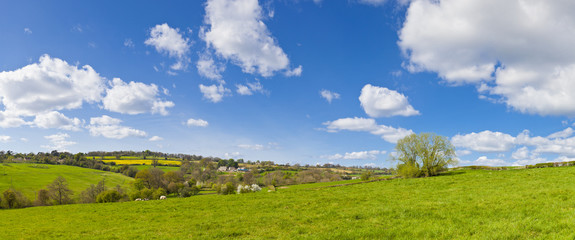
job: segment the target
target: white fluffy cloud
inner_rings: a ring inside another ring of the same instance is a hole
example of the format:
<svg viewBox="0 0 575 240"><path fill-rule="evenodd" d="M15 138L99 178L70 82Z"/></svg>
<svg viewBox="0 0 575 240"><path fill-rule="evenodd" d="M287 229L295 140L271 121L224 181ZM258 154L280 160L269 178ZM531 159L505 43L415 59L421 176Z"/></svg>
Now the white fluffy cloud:
<svg viewBox="0 0 575 240"><path fill-rule="evenodd" d="M567 128L561 131L550 134L550 135L546 137L550 139L561 138L567 138L573 135L574 132L575 134L575 130L574 130L570 127Z"/></svg>
<svg viewBox="0 0 575 240"><path fill-rule="evenodd" d="M102 117L91 118L90 123L88 127L89 131L92 136L102 136L107 138L116 139L122 139L128 137L144 137L148 134L146 132L128 127L122 126L120 125L122 120L103 115Z"/></svg>
<svg viewBox="0 0 575 240"><path fill-rule="evenodd" d="M154 136L148 139L150 141L159 141L163 140L163 138L158 136Z"/></svg>
<svg viewBox="0 0 575 240"><path fill-rule="evenodd" d="M400 31L398 43L408 60L406 67L411 71L429 71L436 72L450 84L483 84L482 93L501 97L507 105L521 112L544 115L558 115L575 116L575 75L575 52L570 50L575 39L575 32L570 30L575 28L575 5L568 1L551 1L535 0L531 1L513 0L506 1L486 0L471 0L467 1L451 0L434 1L430 0L415 0L410 3L403 27Z"/></svg>
<svg viewBox="0 0 575 240"><path fill-rule="evenodd" d="M63 151L68 151L67 148L69 146L74 145L77 143L75 142L66 140L71 137L70 136L70 135L63 133L60 133L52 135L46 136L44 137L49 140L51 144L49 145L45 145L41 146L41 147L52 150Z"/></svg>
<svg viewBox="0 0 575 240"><path fill-rule="evenodd" d="M320 91L320 96L325 99L330 103L335 99L339 99L340 98L340 94L335 92L332 92L324 89Z"/></svg>
<svg viewBox="0 0 575 240"><path fill-rule="evenodd" d="M6 135L0 135L0 142L1 142L5 143L10 141L11 139L11 137Z"/></svg>
<svg viewBox="0 0 575 240"><path fill-rule="evenodd" d="M258 81L256 81L258 82L248 83L245 85L240 84L236 84L237 89L236 92L241 95L252 95L256 92L265 93L265 91L262 84Z"/></svg>
<svg viewBox="0 0 575 240"><path fill-rule="evenodd" d="M193 119L191 118L187 120L186 125L189 126L206 127L210 124L206 121L202 119Z"/></svg>
<svg viewBox="0 0 575 240"><path fill-rule="evenodd" d="M286 75L297 75L301 74L301 68L296 68L295 71L289 69L289 59L282 49L280 48L262 20L265 18L262 9L257 0L208 0L205 6L206 15L204 21L206 25L202 28L201 37L206 43L209 49L213 49L218 56L227 60L241 67L244 72L249 73L257 73L262 76L266 77L271 76L278 71L286 71Z"/></svg>
<svg viewBox="0 0 575 240"><path fill-rule="evenodd" d="M217 64L212 57L207 54L202 54L204 55L201 55L199 60L197 61L196 66L200 75L209 79L216 80L220 81L221 83L223 77L221 74L225 69L225 65L221 64Z"/></svg>
<svg viewBox="0 0 575 240"><path fill-rule="evenodd" d="M386 151L373 150L371 151L347 152L344 154L336 154L332 155L322 156L320 157L332 160L373 160L377 159L377 156L386 153Z"/></svg>
<svg viewBox="0 0 575 240"><path fill-rule="evenodd" d="M82 67L73 66L62 60L57 58L52 58L48 55L44 55L39 58L39 63L34 63L14 71L0 72L0 97L2 104L5 108L5 112L17 116L33 116L38 113L56 110L71 109L76 109L81 108L83 102L94 103L99 102L105 89L105 84L102 78L90 66L86 65Z"/></svg>
<svg viewBox="0 0 575 240"><path fill-rule="evenodd" d="M204 98L214 103L216 103L222 101L223 97L231 93L231 90L228 89L223 86L223 84L206 86L200 83L199 87L204 96Z"/></svg>
<svg viewBox="0 0 575 240"><path fill-rule="evenodd" d="M35 116L34 123L35 125L41 128L56 128L66 130L79 131L84 123L80 119L76 118L67 118L64 114L54 111L50 111L52 112L42 113Z"/></svg>
<svg viewBox="0 0 575 240"><path fill-rule="evenodd" d="M150 37L145 41L145 45L154 46L157 52L166 54L170 57L177 59L177 62L173 64L170 68L173 70L182 70L186 69L188 64L190 60L188 56L187 56L190 46L189 40L184 38L180 33L178 28L172 28L166 23L162 24L159 24L150 29Z"/></svg>
<svg viewBox="0 0 575 240"><path fill-rule="evenodd" d="M368 132L372 134L380 136L386 141L392 143L396 143L400 139L404 137L414 133L412 130L408 130L403 128L396 128L384 125L378 125L374 119L359 118L355 117L356 118L344 118L326 122L322 124L327 126L326 129L329 132L337 132L343 130Z"/></svg>
<svg viewBox="0 0 575 240"><path fill-rule="evenodd" d="M61 110L72 110L82 108L84 103L93 104L101 103L104 108L111 111L130 114L145 113L158 113L164 115L168 114L166 108L173 107L173 102L160 100L158 87L154 84L148 85L142 83L132 82L128 84L119 79L110 81L100 76L89 64L82 67L71 65L60 59L51 57L47 55L40 56L39 63L34 63L13 71L0 72L0 107L4 107L4 111L0 111L0 127L4 128L28 125L43 128L56 128L66 130L78 130L83 127L84 121L74 117L70 118L59 112ZM34 120L28 122L24 119L34 116Z"/></svg>
<svg viewBox="0 0 575 240"><path fill-rule="evenodd" d="M415 110L409 103L407 97L402 94L392 90L382 87L373 86L367 83L362 89L359 99L363 108L368 115L372 117L380 117L403 116L409 116L420 115L419 111Z"/></svg>
<svg viewBox="0 0 575 240"><path fill-rule="evenodd" d="M518 149L514 152L512 154L512 158L518 160L527 159L529 156L529 149L525 146Z"/></svg>
<svg viewBox="0 0 575 240"><path fill-rule="evenodd" d="M486 130L478 133L472 133L464 135L459 135L454 136L451 140L452 144L456 147L461 147L470 149L474 151L483 152L502 152L509 151L513 147L515 142L515 138L511 135L499 132L494 132Z"/></svg>
<svg viewBox="0 0 575 240"><path fill-rule="evenodd" d="M473 165L477 165L494 166L507 166L508 164L507 162L501 159L492 159L486 157L486 156L482 156L473 162Z"/></svg>
<svg viewBox="0 0 575 240"><path fill-rule="evenodd" d="M159 92L158 87L154 84L148 85L143 83L135 82L126 83L120 79L116 78L112 80L112 87L107 90L107 94L103 101L104 108L110 111L128 114L139 114L149 112L164 115L168 114L166 108L173 107L174 103L170 101L163 101L158 98Z"/></svg>

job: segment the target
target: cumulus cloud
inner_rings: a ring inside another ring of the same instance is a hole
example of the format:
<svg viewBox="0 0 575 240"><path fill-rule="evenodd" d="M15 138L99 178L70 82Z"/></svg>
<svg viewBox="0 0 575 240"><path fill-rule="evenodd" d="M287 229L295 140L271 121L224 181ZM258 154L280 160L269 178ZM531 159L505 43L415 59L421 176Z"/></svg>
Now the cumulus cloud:
<svg viewBox="0 0 575 240"><path fill-rule="evenodd" d="M550 135L546 137L550 139L561 138L567 138L571 136L572 136L575 131L570 127L567 128L561 131L550 134Z"/></svg>
<svg viewBox="0 0 575 240"><path fill-rule="evenodd" d="M233 152L231 153L226 153L224 154L224 158L239 158L243 156L240 152Z"/></svg>
<svg viewBox="0 0 575 240"><path fill-rule="evenodd" d="M214 103L216 103L222 101L223 97L231 93L231 90L228 89L223 86L223 84L206 86L202 84L199 85L200 90L203 94L204 98Z"/></svg>
<svg viewBox="0 0 575 240"><path fill-rule="evenodd" d="M226 60L230 60L232 63L241 67L243 72L250 73L256 73L262 76L267 77L271 76L278 71L285 71L286 75L295 75L297 76L301 74L301 66L291 71L289 68L289 59L277 42L273 37L262 20L265 16L257 0L245 0L241 1L233 0L208 0L205 9L206 14L204 21L206 25L202 27L200 34L201 38L205 41L209 49L213 49L218 56Z"/></svg>
<svg viewBox="0 0 575 240"><path fill-rule="evenodd" d="M143 83L135 82L126 83L120 79L116 78L111 82L112 87L107 90L107 94L103 101L104 108L110 111L128 114L139 114L149 112L164 115L168 114L166 108L173 107L174 103L170 101L163 101L158 98L159 92L158 86L154 84L148 85Z"/></svg>
<svg viewBox="0 0 575 240"><path fill-rule="evenodd" d="M159 141L163 140L163 138L158 136L154 136L148 139L150 141Z"/></svg>
<svg viewBox="0 0 575 240"><path fill-rule="evenodd" d="M8 113L0 111L0 126L1 128L5 128L18 127L27 124L27 122L21 118L16 114L12 113Z"/></svg>
<svg viewBox="0 0 575 240"><path fill-rule="evenodd" d="M178 61L169 67L173 70L182 70L186 69L188 64L190 60L187 55L189 51L190 45L189 40L184 38L180 33L178 28L172 28L166 23L163 24L159 24L150 29L150 36L144 43L147 45L155 47L156 51L160 53L167 54L168 56L177 60Z"/></svg>
<svg viewBox="0 0 575 240"><path fill-rule="evenodd" d="M66 140L71 137L70 136L70 135L63 133L60 133L52 135L46 136L44 137L50 141L50 145L45 145L41 146L41 147L52 150L62 151L66 152L68 146L74 145L77 143L75 142Z"/></svg>
<svg viewBox="0 0 575 240"><path fill-rule="evenodd" d="M340 94L335 92L333 92L324 89L320 91L320 93L321 97L327 100L329 104L330 103L331 103L333 99L338 99L340 98Z"/></svg>
<svg viewBox="0 0 575 240"><path fill-rule="evenodd" d="M100 76L89 64L82 67L71 65L60 59L51 57L47 55L40 56L39 63L34 63L13 71L0 72L0 102L4 109L0 114L0 127L6 128L27 125L43 128L56 128L66 130L78 130L83 126L83 121L77 118L69 118L58 111L63 110L81 109L84 103L93 104L102 103L103 109L123 113L134 114L148 112L152 113L167 114L166 108L175 106L172 102L160 100L157 86L153 84L149 85L135 82L125 83L121 79L108 80ZM26 117L34 117L34 121L26 122Z"/></svg>
<svg viewBox="0 0 575 240"><path fill-rule="evenodd" d="M522 147L518 149L512 154L512 158L518 160L525 159L529 157L529 149L526 147Z"/></svg>
<svg viewBox="0 0 575 240"><path fill-rule="evenodd" d="M347 152L344 154L339 154L320 156L324 158L332 160L373 160L377 159L377 156L386 153L386 151L372 150L370 151L349 152Z"/></svg>
<svg viewBox="0 0 575 240"><path fill-rule="evenodd" d="M7 142L11 141L11 137L6 135L0 135L0 142L6 143Z"/></svg>
<svg viewBox="0 0 575 240"><path fill-rule="evenodd" d="M575 52L566 50L571 48L575 38L575 32L569 30L575 28L575 5L567 1L543 1L529 2L518 0L503 1L487 0L472 0L468 1L448 0L437 1L425 0L413 0L409 6L403 27L399 32L399 45L407 59L406 68L412 72L423 71L433 71L450 84L485 84L483 90L488 94L499 97L510 107L524 113L544 115L556 115L575 116L575 88Z"/></svg>
<svg viewBox="0 0 575 240"><path fill-rule="evenodd" d="M223 77L221 74L225 69L225 65L221 64L217 64L211 56L207 54L202 54L196 64L196 66L199 74L202 76L212 80L217 80L221 82Z"/></svg>
<svg viewBox="0 0 575 240"><path fill-rule="evenodd" d="M515 142L515 138L511 135L499 132L494 132L487 130L477 133L474 132L469 134L463 135L459 135L453 136L451 140L452 144L456 147L462 147L470 149L474 151L483 152L502 152L509 151L513 147Z"/></svg>
<svg viewBox="0 0 575 240"><path fill-rule="evenodd" d="M68 118L63 114L56 111L50 111L52 112L42 113L36 116L33 122L35 126L42 128L56 128L66 130L79 131L84 123L80 119L76 118Z"/></svg>
<svg viewBox="0 0 575 240"><path fill-rule="evenodd" d="M382 139L391 143L396 143L400 139L404 137L414 133L412 130L408 130L403 128L396 128L384 125L378 125L374 119L359 118L356 117L352 118L345 118L339 119L332 121L324 122L323 125L327 126L326 129L329 132L337 132L343 130L353 131L368 132L374 135L382 136Z"/></svg>
<svg viewBox="0 0 575 240"><path fill-rule="evenodd" d="M195 119L191 118L187 120L186 125L189 126L206 127L210 124L206 121L202 119Z"/></svg>
<svg viewBox="0 0 575 240"><path fill-rule="evenodd" d="M34 116L38 113L56 110L71 109L76 109L81 108L83 102L91 103L95 103L101 100L105 87L103 79L90 66L86 65L82 67L73 66L62 60L57 58L52 58L48 55L44 55L39 58L39 63L34 63L14 71L10 71L0 72L0 99L7 113L17 116Z"/></svg>
<svg viewBox="0 0 575 240"><path fill-rule="evenodd" d="M144 137L148 134L146 132L128 127L122 126L120 125L122 120L103 115L102 117L96 117L90 119L90 124L87 128L92 136L102 136L106 138L117 139L122 139L128 137Z"/></svg>
<svg viewBox="0 0 575 240"><path fill-rule="evenodd" d="M403 116L409 116L420 115L419 111L415 110L409 103L407 97L402 94L392 90L382 87L373 86L367 83L362 89L359 99L363 108L368 115L372 117L380 117Z"/></svg>
<svg viewBox="0 0 575 240"><path fill-rule="evenodd" d="M533 164L541 162L548 162L552 154L557 156L555 160L560 159L570 159L575 157L575 137L572 136L569 129L554 133L546 137L538 136L532 136L528 130L524 130L515 137L505 133L497 132L485 131L478 133L473 133L462 135L456 135L451 140L454 146L462 149L458 149L458 154L463 151L471 153L470 150L483 153L487 152L498 153L504 153L516 148L511 154L511 159L515 160L514 165L522 165ZM470 162L462 161L462 163L472 163Z"/></svg>
<svg viewBox="0 0 575 240"><path fill-rule="evenodd" d="M505 166L509 164L505 161L501 159L492 159L486 157L486 156L482 156L473 162L473 165L477 165L494 166Z"/></svg>
<svg viewBox="0 0 575 240"><path fill-rule="evenodd" d="M252 95L257 92L261 93L265 93L266 92L264 89L262 84L258 81L256 82L248 83L245 85L240 84L236 84L237 89L236 92L241 95Z"/></svg>

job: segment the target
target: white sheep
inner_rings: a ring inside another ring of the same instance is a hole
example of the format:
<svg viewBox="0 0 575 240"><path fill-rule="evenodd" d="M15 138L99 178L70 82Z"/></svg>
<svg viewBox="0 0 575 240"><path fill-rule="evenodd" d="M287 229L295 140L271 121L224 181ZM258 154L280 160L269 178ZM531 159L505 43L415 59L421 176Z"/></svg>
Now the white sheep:
<svg viewBox="0 0 575 240"><path fill-rule="evenodd" d="M166 196L160 196L160 200L163 200L167 198Z"/></svg>

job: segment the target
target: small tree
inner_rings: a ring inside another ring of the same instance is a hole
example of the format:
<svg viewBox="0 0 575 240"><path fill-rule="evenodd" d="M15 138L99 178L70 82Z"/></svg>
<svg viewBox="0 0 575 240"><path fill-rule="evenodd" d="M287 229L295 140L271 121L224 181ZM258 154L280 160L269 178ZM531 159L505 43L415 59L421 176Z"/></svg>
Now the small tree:
<svg viewBox="0 0 575 240"><path fill-rule="evenodd" d="M437 175L441 172L446 170L448 166L457 164L457 162L454 148L450 141L445 137L440 136L430 133L424 133L420 134L412 134L399 140L395 148L397 153L395 160L399 161L397 168L398 174L404 177L419 177L423 176L427 177Z"/></svg>
<svg viewBox="0 0 575 240"><path fill-rule="evenodd" d="M51 198L58 204L66 204L71 202L70 195L72 195L73 191L68 188L68 184L66 180L66 179L61 176L60 176L54 180L51 184L47 186Z"/></svg>
<svg viewBox="0 0 575 240"><path fill-rule="evenodd" d="M50 205L50 195L48 190L44 189L40 189L38 192L36 200L34 201L34 205L37 206L46 206Z"/></svg>

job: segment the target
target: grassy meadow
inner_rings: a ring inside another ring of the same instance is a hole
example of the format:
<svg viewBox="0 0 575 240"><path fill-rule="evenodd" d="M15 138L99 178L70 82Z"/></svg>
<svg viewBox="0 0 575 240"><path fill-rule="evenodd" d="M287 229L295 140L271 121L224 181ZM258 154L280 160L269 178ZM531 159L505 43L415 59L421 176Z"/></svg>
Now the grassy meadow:
<svg viewBox="0 0 575 240"><path fill-rule="evenodd" d="M123 187L128 188L130 182L134 180L129 177L116 173L97 170L64 165L31 164L21 163L13 164L5 163L0 165L0 191L3 191L11 187L21 192L32 200L36 198L36 191L44 188L55 180L58 176L62 176L67 180L70 189L74 191L74 197L84 190L92 184L96 184L104 178L106 179L106 186L110 187L114 187L119 184Z"/></svg>
<svg viewBox="0 0 575 240"><path fill-rule="evenodd" d="M336 187L327 187L324 183L302 185L279 189L275 192L265 192L237 195L205 195L182 199L174 198L161 201L133 202L102 204L84 204L30 208L0 211L0 239L133 239L140 238L153 239L218 239L225 238L248 239L276 238L282 239L575 239L575 167L553 168L508 170L502 171L478 170L458 170L436 177L412 179L397 179Z"/></svg>

